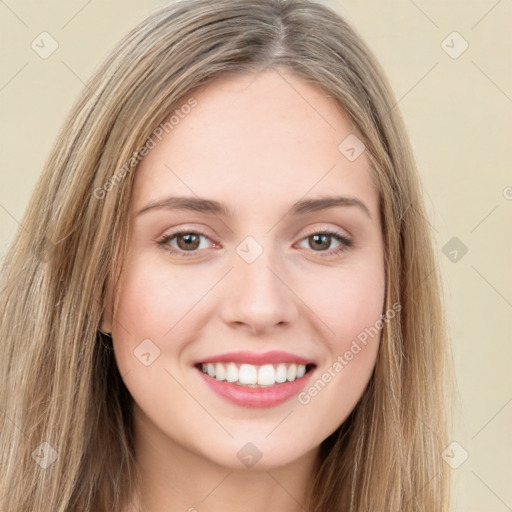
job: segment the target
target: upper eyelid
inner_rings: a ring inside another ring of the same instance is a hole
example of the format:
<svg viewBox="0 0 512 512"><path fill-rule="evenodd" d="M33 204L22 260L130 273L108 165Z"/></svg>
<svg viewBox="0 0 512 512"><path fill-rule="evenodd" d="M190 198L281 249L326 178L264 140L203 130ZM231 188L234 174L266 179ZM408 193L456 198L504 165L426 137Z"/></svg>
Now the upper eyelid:
<svg viewBox="0 0 512 512"><path fill-rule="evenodd" d="M313 228L303 235L297 242L301 242L306 239L306 238L315 234L326 234L333 237L339 237L341 242L353 245L354 241L352 236L343 234L340 230L340 228L324 227L316 227L318 228ZM179 235L192 233L208 239L214 244L219 244L215 240L201 229L195 228L177 228L177 229L167 234L161 235L163 236L159 238L168 241L173 240ZM188 251L192 253L196 251Z"/></svg>
<svg viewBox="0 0 512 512"><path fill-rule="evenodd" d="M325 228L323 229L314 229L309 233L302 236L297 243L301 243L314 234L325 234L329 236L340 244L339 248L334 248L324 251L313 251L318 253L318 258L329 261L338 256L340 256L350 249L357 248L358 244L355 244L352 237L347 237L336 230L331 228ZM185 229L181 228L160 238L157 242L158 246L170 254L186 261L188 258L201 257L201 253L204 253L205 249L196 249L189 251L173 247L169 248L170 245L169 242L175 239L177 235L182 234L193 233L210 240L215 245L219 245L206 234L199 231L201 230ZM168 247L163 247L167 245Z"/></svg>
<svg viewBox="0 0 512 512"><path fill-rule="evenodd" d="M181 233L196 233L211 239L216 237L214 236L212 237L206 233L206 229L194 227L180 227L170 228L164 232L161 236L162 237L167 235L171 236L175 236ZM346 238L352 238L352 234L345 228L328 226L330 227L323 226L307 229L307 232L302 236L304 237L309 236L313 234L325 232L329 232L338 233ZM294 236L295 239L298 235L304 228L301 228Z"/></svg>

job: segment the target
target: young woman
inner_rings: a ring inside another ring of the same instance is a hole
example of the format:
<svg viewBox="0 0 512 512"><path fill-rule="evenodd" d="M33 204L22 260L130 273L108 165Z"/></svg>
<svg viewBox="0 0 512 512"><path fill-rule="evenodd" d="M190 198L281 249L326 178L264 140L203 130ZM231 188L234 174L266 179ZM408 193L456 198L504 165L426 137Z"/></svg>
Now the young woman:
<svg viewBox="0 0 512 512"><path fill-rule="evenodd" d="M87 85L61 131L1 272L0 509L11 511L187 511L441 512L449 509L448 471L440 456L447 443L446 392L449 369L439 280L417 172L405 130L384 72L354 30L330 8L305 0L219 0L185 0L165 7L142 22L119 43Z"/></svg>

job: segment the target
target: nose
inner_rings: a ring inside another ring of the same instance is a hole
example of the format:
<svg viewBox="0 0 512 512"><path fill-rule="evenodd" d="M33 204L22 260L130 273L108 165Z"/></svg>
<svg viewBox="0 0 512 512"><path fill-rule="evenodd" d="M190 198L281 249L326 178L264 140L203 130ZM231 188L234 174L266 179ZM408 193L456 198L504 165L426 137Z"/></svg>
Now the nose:
<svg viewBox="0 0 512 512"><path fill-rule="evenodd" d="M226 287L223 291L223 300L220 309L221 320L232 328L244 329L254 334L264 334L293 323L298 317L298 298L294 293L281 263L265 250L255 261L249 263L237 255L233 258L234 268L230 271L226 281Z"/></svg>

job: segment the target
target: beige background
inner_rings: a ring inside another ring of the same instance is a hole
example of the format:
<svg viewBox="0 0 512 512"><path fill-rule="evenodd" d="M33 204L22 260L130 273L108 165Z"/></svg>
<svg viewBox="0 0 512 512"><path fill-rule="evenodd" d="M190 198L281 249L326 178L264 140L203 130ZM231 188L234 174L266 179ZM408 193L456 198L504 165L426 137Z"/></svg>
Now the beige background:
<svg viewBox="0 0 512 512"><path fill-rule="evenodd" d="M388 0L384 1L326 0L352 23L373 49L388 74L407 125L424 182L442 272L461 403L453 438L457 443L448 454L456 480L456 510L462 512L504 512L512 509L512 341L512 157L512 73L510 35L512 4L509 0L467 1ZM0 90L2 162L0 173L0 249L3 254L20 221L37 178L63 119L89 76L107 52L126 31L163 2L151 1L90 0L40 1L7 0L0 2L0 33L1 43ZM44 60L30 46L43 30L48 32L60 45L51 56ZM470 45L458 58L450 57L463 48L464 40ZM454 236L459 247L445 244ZM466 245L468 252L462 256L459 243ZM469 456L461 465L466 451Z"/></svg>

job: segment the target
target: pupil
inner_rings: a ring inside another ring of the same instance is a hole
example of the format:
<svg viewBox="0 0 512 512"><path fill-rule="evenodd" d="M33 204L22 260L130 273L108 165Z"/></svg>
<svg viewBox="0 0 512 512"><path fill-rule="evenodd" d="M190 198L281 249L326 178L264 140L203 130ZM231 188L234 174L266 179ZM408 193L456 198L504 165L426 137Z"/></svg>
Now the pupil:
<svg viewBox="0 0 512 512"><path fill-rule="evenodd" d="M322 235L314 235L309 238L313 239L314 243L318 243L318 241L321 237L322 238L324 239L324 243L320 242L321 248L326 249L327 249L329 245L328 238L329 240L329 235L325 235L321 234Z"/></svg>
<svg viewBox="0 0 512 512"><path fill-rule="evenodd" d="M198 242L198 236L194 234L186 234L179 237L178 238L178 243L180 246L180 248L190 249L193 244ZM181 247L182 243L179 242L182 240L184 241L184 247ZM196 248L198 247L194 247L192 248Z"/></svg>

